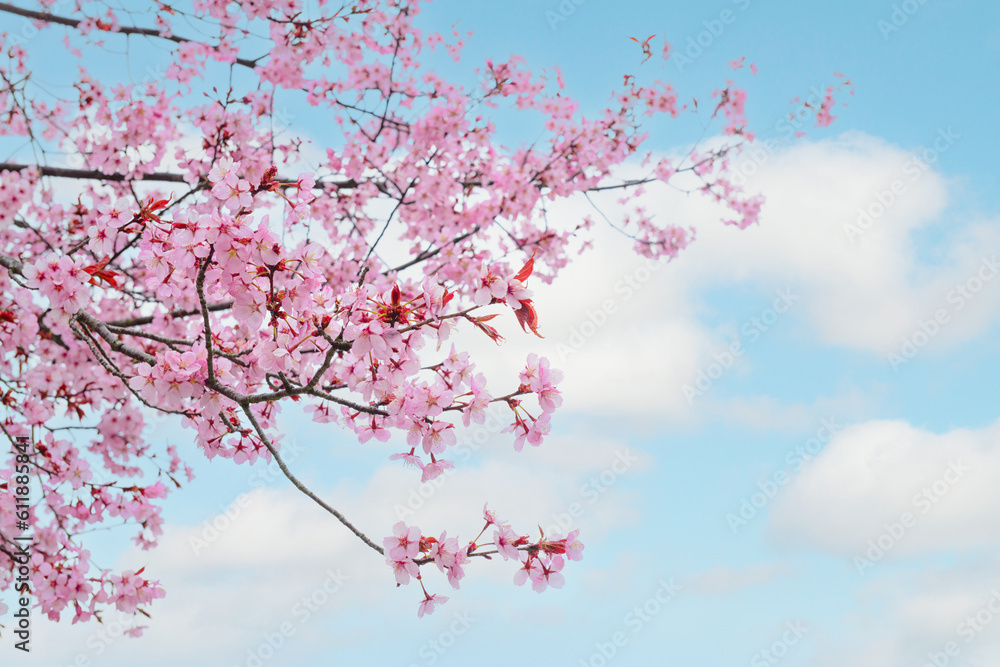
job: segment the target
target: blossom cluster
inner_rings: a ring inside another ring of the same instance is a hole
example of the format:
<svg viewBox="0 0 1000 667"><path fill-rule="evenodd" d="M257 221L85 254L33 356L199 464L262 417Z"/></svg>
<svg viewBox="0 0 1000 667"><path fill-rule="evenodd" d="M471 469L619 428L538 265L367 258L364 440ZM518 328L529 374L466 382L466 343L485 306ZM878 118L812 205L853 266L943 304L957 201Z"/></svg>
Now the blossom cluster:
<svg viewBox="0 0 1000 667"><path fill-rule="evenodd" d="M512 560L522 565L513 575L513 582L520 587L530 580L533 590L540 593L550 587L559 589L564 585L565 579L562 573L566 560L581 560L584 546L579 539L579 531L575 530L563 538L547 537L542 532L538 541L532 542L528 536L516 534L509 524L501 520L487 506L482 510L485 524L476 539L464 545L455 537L448 537L445 531L438 538L422 535L420 529L400 521L393 528L393 535L383 539L385 558L393 571L397 586L409 584L413 578L420 583L423 597L418 607L418 618L434 612L435 607L448 601L448 597L428 592L420 567L433 562L446 577L453 588L459 589L461 580L465 575L464 567L472 557L499 554L503 560ZM492 542L478 541L492 527Z"/></svg>
<svg viewBox="0 0 1000 667"><path fill-rule="evenodd" d="M14 172L7 170L0 171L0 231L4 230L13 223L15 216L25 203L30 200L38 180L39 175L37 170L28 169L21 172Z"/></svg>
<svg viewBox="0 0 1000 667"><path fill-rule="evenodd" d="M675 188L699 193L721 204L741 229L757 222L763 201L730 179L730 161L753 137L744 119L746 93L733 81L717 92L707 114L724 119L721 144L672 158L653 157L642 122L701 112L668 83L627 73L602 109L586 110L566 90L560 72L534 72L521 57L484 62L474 86L461 86L430 66L435 50L460 60L462 39L424 31L417 24L424 3L413 0L360 0L336 9L322 2L306 13L300 0L197 0L183 13L156 2L153 12L126 12L85 0L75 6L81 20L57 16L36 20L38 30L58 31L66 46L62 80L42 89L31 74L31 55L14 35L0 32L0 134L26 146L0 167L0 436L36 436L28 465L38 498L20 525L8 493L0 493L0 590L10 587L13 540L26 522L38 541L31 572L44 614L87 620L109 606L141 615L164 591L140 572L108 572L91 563L84 532L122 524L141 548L153 548L163 530L159 501L193 477L178 447L162 445L145 428L151 415L180 421L203 456L243 464L283 459L278 417L293 405L319 423L335 422L430 482L455 466L451 453L461 428L484 423L488 409L500 407L515 450L543 445L561 402L562 374L538 354L528 354L524 367L489 378L453 333L462 328L501 344L507 336L544 336L546 315L533 294L589 246L593 221L549 217L552 203L603 191L618 197L625 211L614 224L642 256L674 258L694 240L695 233L641 207L642 188ZM514 580L538 590L562 585L565 561L581 557L576 534L532 541L486 514L495 552L521 563ZM399 583L420 577L420 566L433 561L455 587L486 545L401 526L388 553ZM95 76L86 66L101 48L124 53L126 34L130 51L154 45L166 68L140 82ZM507 148L498 139L494 110L525 113L541 122L533 145ZM337 138L333 145L308 149L307 131L280 107L315 106ZM0 488L9 489L16 459L0 459ZM832 90L816 110L820 125L832 120ZM380 548L335 510L331 514L376 550ZM640 179L620 177L633 164L646 171ZM653 58L646 39L635 67ZM443 600L424 593L423 613Z"/></svg>

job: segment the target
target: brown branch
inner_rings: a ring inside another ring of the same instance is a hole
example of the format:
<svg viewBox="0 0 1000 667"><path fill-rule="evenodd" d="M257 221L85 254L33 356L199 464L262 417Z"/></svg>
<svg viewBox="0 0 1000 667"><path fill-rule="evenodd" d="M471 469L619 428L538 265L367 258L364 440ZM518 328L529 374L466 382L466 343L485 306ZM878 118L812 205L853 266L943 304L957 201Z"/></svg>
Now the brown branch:
<svg viewBox="0 0 1000 667"><path fill-rule="evenodd" d="M649 177L650 178L634 179L629 179L617 184L598 186L594 186L585 190L585 192L598 192L639 186L661 180L657 178Z"/></svg>
<svg viewBox="0 0 1000 667"><path fill-rule="evenodd" d="M84 311L80 311L72 317L85 325L108 343L112 350L124 354L136 361L144 362L154 367L157 363L155 357L129 346L122 342L120 338L111 332L103 322L92 315Z"/></svg>
<svg viewBox="0 0 1000 667"><path fill-rule="evenodd" d="M404 333L416 329L425 325L448 319L462 317L484 306L476 305L461 311L421 321L407 326L397 330L400 333Z"/></svg>
<svg viewBox="0 0 1000 667"><path fill-rule="evenodd" d="M31 168L38 169L42 176L88 180L98 180L116 182L123 182L142 181L155 182L188 183L187 177L183 174L167 172L155 172L148 174L137 174L133 179L117 173L107 174L95 169L74 169L70 168L10 163L0 163L0 171L20 171ZM354 179L347 179L339 181L317 181L313 189L322 190L328 185L340 189L355 189L362 183ZM282 183L295 183L298 179L292 179L277 175L276 179ZM388 189L383 183L375 182L376 188L381 192L388 195ZM203 178L200 183L208 183ZM188 192L185 196L192 194Z"/></svg>
<svg viewBox="0 0 1000 667"><path fill-rule="evenodd" d="M30 168L36 168L42 176L79 179L100 180L119 182L135 180L187 183L186 178L181 174L158 172L147 174L140 174L133 178L128 178L122 174L107 174L98 170L91 170L8 163L0 163L0 171L6 170L11 171L20 171Z"/></svg>
<svg viewBox="0 0 1000 667"><path fill-rule="evenodd" d="M353 525L345 516L321 499L296 478L294 474L290 471L278 452L269 440L265 432L256 419L248 402L243 402L241 406L255 430L261 441L271 454L284 475L294 486L328 512L334 516L365 543L380 554L384 555L384 550Z"/></svg>
<svg viewBox="0 0 1000 667"><path fill-rule="evenodd" d="M469 557L484 557L488 559L491 555L501 553L496 549L485 551L477 551L465 553ZM434 557L425 557L412 560L416 565L420 566L434 561ZM514 547L519 551L528 551L537 545L530 544ZM494 543L486 543L479 546L485 546L483 547Z"/></svg>
<svg viewBox="0 0 1000 667"><path fill-rule="evenodd" d="M129 383L129 377L116 368L104 352L89 333L80 328L72 319L68 325L77 338L86 344L95 358L107 372L121 380L125 389L134 395L139 402L152 409L167 414L176 414L189 417L191 416L188 412L160 407L145 400Z"/></svg>
<svg viewBox="0 0 1000 667"><path fill-rule="evenodd" d="M23 276L23 263L17 259L3 255L0 255L0 265L6 268L11 275Z"/></svg>
<svg viewBox="0 0 1000 667"><path fill-rule="evenodd" d="M110 332L117 334L144 338L165 344L169 346L172 345L193 346L195 342L184 339L166 337L140 330L136 330L112 325L106 325Z"/></svg>
<svg viewBox="0 0 1000 667"><path fill-rule="evenodd" d="M352 401L340 398L316 388L302 391L292 390L296 393L302 393L318 397L323 399L349 408L356 411L379 416L388 416L389 413L381 409L367 406L363 406ZM259 397L251 397L251 401L259 400ZM278 392L282 394L285 392Z"/></svg>
<svg viewBox="0 0 1000 667"><path fill-rule="evenodd" d="M7 3L0 2L0 11L39 21L43 21L75 28L80 24L81 20L64 17L45 12L23 9ZM166 35L155 29L126 26L119 26L117 30L108 32L114 32L127 35L139 35L160 38L180 44L187 43L201 43L194 40L174 35ZM235 63L253 70L257 67L256 60L237 58Z"/></svg>
<svg viewBox="0 0 1000 667"><path fill-rule="evenodd" d="M207 371L208 375L207 382L211 383L215 381L214 361L213 357L212 332L208 306L204 288L205 277L207 269L212 260L214 252L214 246L211 246L209 254L201 263L198 272L196 282L196 289L201 307L201 311L203 322L207 360Z"/></svg>
<svg viewBox="0 0 1000 667"><path fill-rule="evenodd" d="M390 270L390 272L398 272L436 255L440 253L444 248L458 243L472 236L481 230L480 225L475 225L471 231L458 236L436 248L432 248L421 252L412 259Z"/></svg>
<svg viewBox="0 0 1000 667"><path fill-rule="evenodd" d="M154 322L155 316L143 316L122 320L117 320L105 323L109 326L126 328L145 325ZM172 318L180 318L203 314L200 308L197 310L174 310L169 312L168 316ZM208 305L207 307L210 312L230 309L234 304L233 300Z"/></svg>

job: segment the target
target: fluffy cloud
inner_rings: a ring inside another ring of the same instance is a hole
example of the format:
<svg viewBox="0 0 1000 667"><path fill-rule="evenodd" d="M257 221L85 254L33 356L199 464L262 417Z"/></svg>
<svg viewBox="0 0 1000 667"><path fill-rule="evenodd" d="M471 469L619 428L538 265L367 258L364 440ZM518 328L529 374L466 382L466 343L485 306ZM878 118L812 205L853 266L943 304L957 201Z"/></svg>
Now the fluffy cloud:
<svg viewBox="0 0 1000 667"><path fill-rule="evenodd" d="M474 331L462 340L477 350L492 378L506 378L532 349L543 352L566 373L567 409L592 414L655 414L657 418L685 419L696 409L683 393L738 337L748 344L747 328L756 328L747 314L764 315L782 290L790 290L794 301L785 317L806 323L816 342L866 351L888 366L888 354L902 352L905 340L940 351L980 334L995 320L1000 297L1000 280L994 284L994 250L1000 250L1000 229L995 224L971 223L943 236L938 248L928 254L917 238L941 222L948 203L948 184L943 176L905 150L861 133L850 133L828 141L808 142L758 157L759 168L746 187L764 193L767 198L760 225L741 232L718 222L724 211L707 201L666 189L648 191L642 195L645 209L659 212L661 221L697 228L698 240L675 261L652 269L631 251L631 241L607 226L597 225L594 247L567 268L551 286L534 284L545 341L521 335L511 316L502 321L508 342L499 349ZM737 287L752 300L736 314L721 313L722 324L708 326L706 296L717 289L732 295ZM553 206L549 217L574 221L595 213L587 201ZM621 207L613 197L594 198L609 218L615 219Z"/></svg>
<svg viewBox="0 0 1000 667"><path fill-rule="evenodd" d="M805 467L776 501L770 515L772 535L783 544L817 548L853 558L864 558L875 563L884 559L937 550L968 549L996 543L1000 538L1000 490L995 483L1000 471L1000 422L981 429L956 429L939 435L900 421L877 420L851 426L840 432L814 461Z"/></svg>
<svg viewBox="0 0 1000 667"><path fill-rule="evenodd" d="M158 549L151 552L130 551L123 556L120 567L147 566L147 573L159 579L169 593L153 607L154 619L141 642L105 634L117 634L117 615L110 615L108 627L43 625L36 642L48 665L72 664L81 656L92 664L151 664L150 656L171 665L196 649L202 660L216 664L246 664L254 655L269 654L268 641L290 629L297 650L363 647L366 641L382 641L381 631L355 623L364 612L406 627L405 639L419 638L439 621L416 625L419 585L397 588L385 562L297 489L286 487L256 489L234 499L228 507L197 525L167 524ZM611 529L639 520L634 496L619 482L650 468L650 457L620 441L577 434L552 438L545 449L527 448L518 455L501 437L487 444L475 462L439 479L437 484L420 485L418 473L394 464L379 468L367 482L345 480L320 495L378 543L400 517L433 536L444 530L470 540L482 529L481 509L485 498L500 517L536 537L539 522L549 535L564 523L580 529L585 543L593 544ZM512 585L515 564L477 559L467 567L468 577L456 593L433 566L424 570L429 590L453 598L438 614L450 623L454 612L503 606L505 593L516 597L527 618L553 618L553 601ZM567 568L568 591L578 588L591 566L586 559ZM280 659L268 664L290 664L289 648L273 651ZM572 504L581 508L569 516Z"/></svg>
<svg viewBox="0 0 1000 667"><path fill-rule="evenodd" d="M950 665L995 665L1000 659L1000 572L995 563L984 560L980 562L965 560L950 568L933 568L917 573L905 573L879 580L863 588L857 597L856 606L841 619L844 636L822 633L814 637L816 655L808 664L812 667L831 667L848 664L864 667L943 667Z"/></svg>
<svg viewBox="0 0 1000 667"><path fill-rule="evenodd" d="M683 583L685 593L704 594L731 594L751 586L768 583L782 577L790 576L794 569L786 563L767 563L750 566L744 569L734 569L727 566L715 567L695 574L687 578Z"/></svg>

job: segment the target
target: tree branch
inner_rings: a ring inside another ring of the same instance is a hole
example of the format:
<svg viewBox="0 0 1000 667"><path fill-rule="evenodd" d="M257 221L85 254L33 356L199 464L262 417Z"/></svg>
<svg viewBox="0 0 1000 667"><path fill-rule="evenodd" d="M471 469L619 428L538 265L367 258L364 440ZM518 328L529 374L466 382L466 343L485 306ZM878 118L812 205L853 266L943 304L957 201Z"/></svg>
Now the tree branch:
<svg viewBox="0 0 1000 667"><path fill-rule="evenodd" d="M384 555L384 550L359 530L338 511L317 496L300 481L295 476L288 468L278 452L274 447L255 417L248 402L243 402L241 406L254 428L261 441L272 455L284 475L294 486L328 512L334 516L345 526L369 546L380 554Z"/></svg>
<svg viewBox="0 0 1000 667"><path fill-rule="evenodd" d="M20 8L10 4L0 2L0 11L35 20L48 22L75 28L80 24L81 20L64 17L45 12L36 11ZM107 32L129 35L139 35L160 38L180 44L185 43L201 43L194 40L174 35L166 35L155 29L126 26L120 26L114 31L107 30ZM235 63L254 70L257 66L256 61L237 57Z"/></svg>
<svg viewBox="0 0 1000 667"><path fill-rule="evenodd" d="M155 182L188 183L187 177L183 174L167 172L155 172L148 174L138 174L133 179L117 173L110 174L94 169L81 169L12 163L0 163L0 171L20 171L31 168L39 169L40 175L52 177L85 180L98 180L116 182L123 182L142 181ZM312 189L321 190L328 185L340 189L355 189L362 183L354 179L347 179L338 181L317 181ZM282 183L295 183L297 179L288 178L279 175L275 178ZM388 194L388 189L383 183L375 182L376 188L384 194ZM201 182L208 182L201 178Z"/></svg>
<svg viewBox="0 0 1000 667"><path fill-rule="evenodd" d="M127 345L121 341L121 339L111 332L103 322L85 311L80 311L72 318L84 324L108 343L112 350L124 354L136 361L144 362L154 367L157 363L155 357Z"/></svg>
<svg viewBox="0 0 1000 667"><path fill-rule="evenodd" d="M412 259L392 269L391 272L398 272L417 264L438 254L445 248L458 243L472 236L481 230L480 225L475 225L473 229L468 232L464 233L437 247L428 249L421 252Z"/></svg>
<svg viewBox="0 0 1000 667"><path fill-rule="evenodd" d="M126 328L150 324L154 321L155 316L142 316L121 320L117 320L105 323L111 326ZM200 308L197 310L174 310L169 312L168 316L172 318L180 318L203 314ZM208 304L207 309L211 312L226 310L230 308L234 305L234 301L228 301L212 304Z"/></svg>
<svg viewBox="0 0 1000 667"><path fill-rule="evenodd" d="M208 306L204 288L205 276L208 266L211 262L214 251L214 246L212 246L208 256L202 261L197 275L196 284L196 288L201 306L201 311L203 322L207 360L207 371L208 375L207 382L211 383L215 381L215 377L213 353L211 325Z"/></svg>
<svg viewBox="0 0 1000 667"><path fill-rule="evenodd" d="M107 174L98 170L75 169L69 168L8 163L0 163L0 171L6 170L11 171L20 171L30 168L38 169L42 176L121 182L135 180L188 183L183 174L159 172L138 175L134 178L128 178L123 174Z"/></svg>
<svg viewBox="0 0 1000 667"><path fill-rule="evenodd" d="M14 275L23 276L23 263L15 258L4 256L6 255L0 255L0 265L8 269L8 272Z"/></svg>
<svg viewBox="0 0 1000 667"><path fill-rule="evenodd" d="M388 416L389 413L381 409L361 405L356 403L333 395L316 388L296 392L318 397L323 399L363 413L381 416ZM259 397L251 397L252 402Z"/></svg>

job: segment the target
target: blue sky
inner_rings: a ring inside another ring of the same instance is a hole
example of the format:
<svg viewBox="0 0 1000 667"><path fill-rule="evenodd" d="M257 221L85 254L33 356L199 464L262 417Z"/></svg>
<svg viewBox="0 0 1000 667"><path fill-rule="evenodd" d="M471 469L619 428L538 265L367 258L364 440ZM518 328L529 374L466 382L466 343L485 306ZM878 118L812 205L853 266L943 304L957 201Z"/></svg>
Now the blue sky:
<svg viewBox="0 0 1000 667"><path fill-rule="evenodd" d="M992 665L1000 658L1000 625L987 605L1000 585L997 476L1000 466L996 401L1000 284L991 267L1000 254L999 136L992 127L999 96L1000 8L986 1L866 2L571 2L474 3L438 0L425 9L425 25L472 30L462 62L440 66L462 80L485 59L520 53L535 67L558 66L585 109L596 110L639 58L630 37L667 39L680 53L724 16L732 18L684 68L667 62L661 74L685 94L704 97L733 74L725 63L743 55L760 74L741 77L749 92L748 117L761 137L771 137L791 98L834 83L833 71L847 74L856 92L833 126L793 143L782 141L747 184L768 195L760 226L743 232L723 227L711 205L663 193L647 195L666 218L697 226L700 238L675 262L646 274L622 237L599 229L597 248L537 295L545 342L510 338L499 353L471 336L460 340L488 355L483 366L499 377L536 349L566 371L566 405L557 413L552 441L516 456L505 436L494 434L432 492L384 459L389 452L286 412L287 439L303 451L291 462L304 478L373 535L387 534L402 509L411 523L472 538L483 501L520 527L553 525L576 503L586 558L567 567L567 587L539 595L512 585L510 563L476 563L458 592L429 572L432 589L452 597L433 617L416 620L417 588L393 588L391 572L371 553L272 474L258 490L253 469L202 460L173 422L152 424L149 436L187 447L198 479L166 502L167 531L159 553L122 552L115 537L103 537L96 551L120 566L148 565L168 588L143 639L106 641L91 627L41 626L36 657L46 664L174 664L181 658L219 665L300 665L500 665L515 660L560 665L647 664L917 667L938 655L957 665ZM656 125L648 147L673 154L697 136L695 123ZM901 191L870 228L852 241L846 229L897 181ZM904 165L949 130L957 138L918 176ZM617 310L576 349L570 340L608 298ZM889 356L931 329L911 360L894 368ZM701 372L718 375L692 402L684 394ZM625 276L648 276L627 298L611 287ZM720 359L736 339L745 349L727 368ZM586 202L569 202L553 214L583 216ZM533 128L512 121L505 136L513 143ZM295 605L313 594L325 601L306 613ZM979 612L981 631L961 625ZM884 29L898 6L898 31Z"/></svg>

